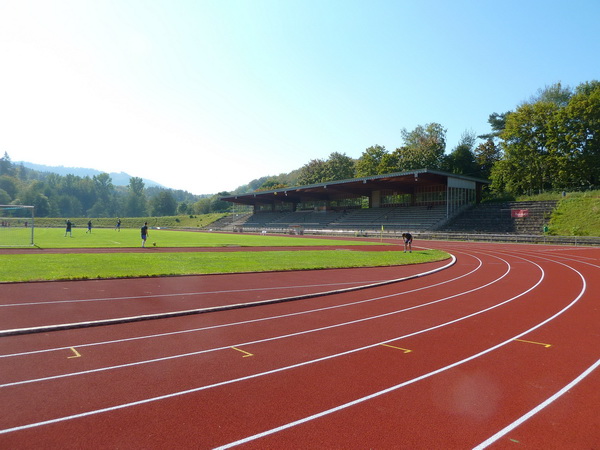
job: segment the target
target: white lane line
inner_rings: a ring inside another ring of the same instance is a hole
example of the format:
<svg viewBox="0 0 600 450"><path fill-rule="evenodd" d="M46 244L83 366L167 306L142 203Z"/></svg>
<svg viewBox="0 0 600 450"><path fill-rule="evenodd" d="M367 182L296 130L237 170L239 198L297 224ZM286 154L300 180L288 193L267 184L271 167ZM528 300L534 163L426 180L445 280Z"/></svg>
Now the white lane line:
<svg viewBox="0 0 600 450"><path fill-rule="evenodd" d="M583 283L582 289L577 297L567 306L555 314L544 321L525 331L513 337L483 351L449 365L407 381L383 390L330 409L266 431L239 440L216 448L219 449L226 449L253 441L260 438L264 437L322 417L386 394L406 386L446 371L450 369L475 359L500 348L510 343L516 339L520 338L543 326L561 315L579 301L585 292L587 285L585 279L582 274L573 268L568 267L579 275Z"/></svg>
<svg viewBox="0 0 600 450"><path fill-rule="evenodd" d="M573 388L596 369L600 366L600 359L599 359L576 378L553 395L509 425L474 448L474 450L480 450L484 449L498 440L548 406L567 392Z"/></svg>
<svg viewBox="0 0 600 450"><path fill-rule="evenodd" d="M366 346L284 367L273 369L268 371L204 386L146 399L82 413L1 430L0 434L8 433L88 416L117 410L184 395L252 379L332 359L376 347L402 339L424 333L468 319L499 307L521 297L534 289L543 281L545 273L540 266L532 262L541 270L541 276L537 283L527 290L505 301L487 308L460 318L419 331ZM411 381L405 382L395 388L404 386L436 374L500 347L505 344L534 330L546 322L542 323L502 343L476 355L425 375L418 377ZM385 392L395 389L389 388Z"/></svg>
<svg viewBox="0 0 600 450"><path fill-rule="evenodd" d="M7 307L30 306L60 304L113 301L134 300L152 298L163 298L206 295L219 294L227 294L243 292L295 289L333 286L369 283L377 283L389 280L381 280L379 281L366 281L346 282L308 285L284 286L269 287L242 289L223 290L213 291L190 292L163 294L158 294L134 296L112 297L81 299L46 301L6 304L0 305L0 307Z"/></svg>
<svg viewBox="0 0 600 450"><path fill-rule="evenodd" d="M386 313L331 325L268 338L240 343L234 343L233 346L240 347L279 340L298 336L327 330L341 327L389 316L420 308L452 299L481 289L495 283L505 277L510 271L510 265L506 272L499 278L485 285L447 297L426 303ZM153 363L166 361L180 358L204 354L231 348L231 344L223 346L192 352L158 358L88 370L32 379L0 384L0 388L3 388L25 384L48 381L82 375L86 375L95 373ZM400 294L391 294L367 300L369 301L378 300L405 294ZM387 343L399 339L414 335L412 334L382 342ZM383 343L377 343L363 348L369 348L378 345ZM423 331L419 331L414 334L419 334Z"/></svg>
<svg viewBox="0 0 600 450"><path fill-rule="evenodd" d="M249 320L185 330L148 335L122 339L83 344L70 344L65 346L39 350L1 355L0 358L21 356L65 350L74 347L78 348L120 343L138 340L156 338L180 334L197 332L226 327L242 325L264 321L291 317L301 315L320 312L332 309L347 307L411 293L435 287L452 282L465 277L475 272L481 268L483 264L481 260L475 256L469 255L478 260L480 264L471 271L457 277L424 287L380 297L370 298L358 301L337 305L292 313ZM434 271L417 274L421 276L429 274ZM449 264L441 268L446 268L450 266ZM457 259L453 255L453 262Z"/></svg>

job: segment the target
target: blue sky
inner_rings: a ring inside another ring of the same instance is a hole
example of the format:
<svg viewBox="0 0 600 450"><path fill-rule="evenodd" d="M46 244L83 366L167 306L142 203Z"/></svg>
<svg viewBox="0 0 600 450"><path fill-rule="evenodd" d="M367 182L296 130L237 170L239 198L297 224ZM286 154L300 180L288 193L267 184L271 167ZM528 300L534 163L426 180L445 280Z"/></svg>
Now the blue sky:
<svg viewBox="0 0 600 450"><path fill-rule="evenodd" d="M8 152L12 160L125 172L199 195L231 190L258 177L288 172L316 158L326 159L334 151L357 159L368 146L379 144L391 151L402 145L401 130L437 121L447 129L447 151L453 150L465 130L480 134L489 132L488 114L511 110L543 88L557 82L573 87L600 77L600 3L596 0L521 1L285 0L1 0L0 15L0 153Z"/></svg>

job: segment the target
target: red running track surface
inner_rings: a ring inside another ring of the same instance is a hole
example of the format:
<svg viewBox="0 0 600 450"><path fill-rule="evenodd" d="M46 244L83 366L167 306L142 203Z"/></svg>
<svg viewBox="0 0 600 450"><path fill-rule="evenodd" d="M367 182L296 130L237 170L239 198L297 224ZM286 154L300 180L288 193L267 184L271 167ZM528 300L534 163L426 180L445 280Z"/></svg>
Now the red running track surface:
<svg viewBox="0 0 600 450"><path fill-rule="evenodd" d="M21 335L0 337L0 448L231 448L486 448L600 448L600 396L598 392L600 355L600 250L590 248L471 243L427 242L427 246L446 250L456 256L456 263L439 272L391 284L281 303L156 320ZM416 274L413 267L131 280L0 285L0 330L110 318L277 298L356 286ZM424 271L448 262L419 267Z"/></svg>

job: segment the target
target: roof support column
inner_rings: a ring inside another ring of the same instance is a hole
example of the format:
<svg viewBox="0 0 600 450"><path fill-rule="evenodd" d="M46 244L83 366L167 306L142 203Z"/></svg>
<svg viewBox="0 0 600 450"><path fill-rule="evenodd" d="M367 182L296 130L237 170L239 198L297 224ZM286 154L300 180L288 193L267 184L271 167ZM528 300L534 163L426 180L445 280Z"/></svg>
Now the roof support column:
<svg viewBox="0 0 600 450"><path fill-rule="evenodd" d="M369 207L372 208L379 208L381 205L381 192L382 191L379 190L375 191L371 191L371 194L369 200Z"/></svg>

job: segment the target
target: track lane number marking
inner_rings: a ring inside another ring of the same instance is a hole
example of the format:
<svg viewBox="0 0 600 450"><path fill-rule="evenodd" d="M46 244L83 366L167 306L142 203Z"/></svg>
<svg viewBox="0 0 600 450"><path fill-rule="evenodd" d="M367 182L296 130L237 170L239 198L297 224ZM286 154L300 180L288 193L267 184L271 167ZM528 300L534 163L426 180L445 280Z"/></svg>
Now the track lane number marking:
<svg viewBox="0 0 600 450"><path fill-rule="evenodd" d="M67 359L78 358L83 356L73 347L70 348L74 355L68 357Z"/></svg>
<svg viewBox="0 0 600 450"><path fill-rule="evenodd" d="M403 351L404 354L413 352L411 351L413 350L398 347L386 344L381 344L379 345Z"/></svg>
<svg viewBox="0 0 600 450"><path fill-rule="evenodd" d="M543 347L548 348L549 348L553 345L549 344L532 341L525 340L519 339L515 339L515 341L520 342L526 343L543 346Z"/></svg>
<svg viewBox="0 0 600 450"><path fill-rule="evenodd" d="M235 350L244 354L242 357L250 357L254 355L250 353L245 351L232 346L231 348Z"/></svg>

